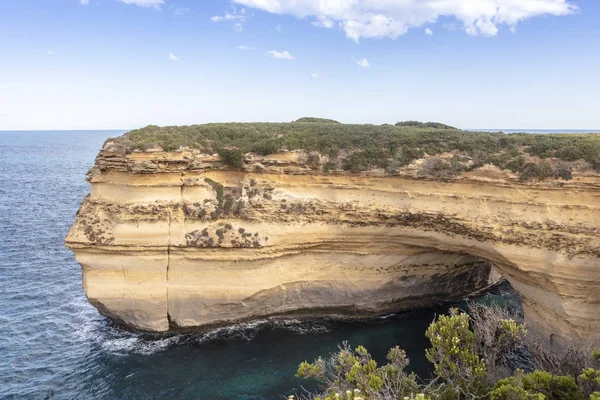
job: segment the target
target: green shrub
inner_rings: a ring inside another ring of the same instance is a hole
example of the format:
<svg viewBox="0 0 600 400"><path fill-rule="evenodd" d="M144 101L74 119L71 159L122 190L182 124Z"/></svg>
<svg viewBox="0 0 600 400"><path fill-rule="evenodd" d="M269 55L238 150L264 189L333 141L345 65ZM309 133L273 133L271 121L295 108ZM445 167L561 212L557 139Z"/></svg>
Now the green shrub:
<svg viewBox="0 0 600 400"><path fill-rule="evenodd" d="M422 177L433 177L437 178L446 179L450 178L456 175L460 172L460 167L455 160L454 164L450 161L448 161L437 156L435 156L425 160L417 172L417 176Z"/></svg>
<svg viewBox="0 0 600 400"><path fill-rule="evenodd" d="M525 326L506 316L506 312L493 307L477 306L476 313L472 319L466 314L452 308L449 315L439 316L429 327L425 333L433 346L426 351L426 357L434 366L435 376L431 381L420 384L414 375L405 372L409 362L405 352L398 347L391 348L387 356L388 363L379 367L364 347L360 346L353 350L345 343L328 359L319 358L312 363L302 362L296 376L308 379L315 379L321 384L322 394L308 397L312 399L348 399L361 400L391 399L464 400L479 399L502 400L585 400L600 400L600 369L585 368L579 377L580 382L572 375L556 375L540 370L527 373L517 369L515 373L503 379L496 378L492 380L483 358L490 355L489 350L482 342L496 342L502 348L495 352L501 352L521 342L526 332ZM593 356L600 368L600 349L593 352Z"/></svg>
<svg viewBox="0 0 600 400"><path fill-rule="evenodd" d="M505 168L508 169L514 173L519 173L517 172L522 171L524 166L525 166L526 162L525 158L522 156L518 156L505 164Z"/></svg>
<svg viewBox="0 0 600 400"><path fill-rule="evenodd" d="M508 164L512 157L511 156L508 152L501 152L503 153L496 154L486 155L484 161L485 164L491 164L503 169L507 168L507 164Z"/></svg>
<svg viewBox="0 0 600 400"><path fill-rule="evenodd" d="M338 168L338 164L336 160L329 159L324 165L323 168L324 171L328 172L332 170L334 170Z"/></svg>
<svg viewBox="0 0 600 400"><path fill-rule="evenodd" d="M440 123L424 123L413 121L400 122L395 125L344 124L330 120L314 118L303 118L293 123L220 123L177 127L173 126L161 127L152 125L129 132L120 137L107 140L112 151L129 152L136 150L144 150L157 146L166 150L175 150L181 147L186 147L212 153L222 149L239 149L242 153L255 152L266 155L276 152L282 147L292 150L302 149L308 153L315 151L332 159L338 157L340 152L351 154L373 148L379 149L380 161L352 159L347 162L349 170L361 171L366 166L401 165L425 154L433 156L451 152L472 158L474 166L481 166L486 160L501 168L508 168L517 173L525 166L523 155L528 154L544 158L553 157L568 162L583 160L596 169L600 171L600 134L506 134L498 132L473 132L460 130Z"/></svg>
<svg viewBox="0 0 600 400"><path fill-rule="evenodd" d="M430 340L432 347L426 351L426 357L434 366L435 374L444 381L451 384L454 393L472 393L476 395L483 395L487 388L485 383L486 367L483 361L476 352L476 336L469 328L469 316L464 313L459 313L457 309L452 309L449 316L439 316L429 327L426 332L426 337Z"/></svg>
<svg viewBox="0 0 600 400"><path fill-rule="evenodd" d="M276 153L279 151L280 147L278 140L274 139L264 139L259 141L253 145L251 151L263 155L267 155Z"/></svg>
<svg viewBox="0 0 600 400"><path fill-rule="evenodd" d="M572 169L566 166L562 165L560 165L556 170L555 174L555 178L557 179L559 178L565 180L571 180L573 176L572 175Z"/></svg>
<svg viewBox="0 0 600 400"><path fill-rule="evenodd" d="M222 148L218 150L218 153L225 163L230 166L239 169L243 168L244 163L243 162L243 156L242 152L238 149L226 148Z"/></svg>
<svg viewBox="0 0 600 400"><path fill-rule="evenodd" d="M322 118L308 117L303 117L293 122L298 123L334 123L339 124L340 122L335 120Z"/></svg>
<svg viewBox="0 0 600 400"><path fill-rule="evenodd" d="M440 123L436 122L427 122L423 124L425 125L423 126L436 129L457 129L455 127Z"/></svg>
<svg viewBox="0 0 600 400"><path fill-rule="evenodd" d="M406 146L402 146L397 150L392 159L387 169L388 172L392 172L399 168L409 165L413 160L418 159L424 157L425 153L422 149L411 148Z"/></svg>
<svg viewBox="0 0 600 400"><path fill-rule="evenodd" d="M425 123L417 121L403 121L395 123L395 126L416 127L425 127L437 129L457 129L457 128L444 124L436 122L427 122Z"/></svg>
<svg viewBox="0 0 600 400"><path fill-rule="evenodd" d="M375 361L363 346L359 346L353 351L345 341L336 352L327 360L319 358L312 363L305 362L301 363L296 376L307 379L314 379L321 383L325 391L323 395L335 398L335 393L362 393L362 399L371 399L381 392L393 393L396 398L401 398L419 393L420 388L413 373L407 374L405 369L409 362L404 351L397 347L391 349L386 357L389 363L379 368Z"/></svg>
<svg viewBox="0 0 600 400"><path fill-rule="evenodd" d="M352 153L342 160L342 169L354 172L363 171L372 167L386 168L388 164L388 154L385 150L372 146L366 147L366 149Z"/></svg>
<svg viewBox="0 0 600 400"><path fill-rule="evenodd" d="M570 145L571 146L566 146L556 151L556 157L566 161L574 161L585 158L585 153L579 147Z"/></svg>
<svg viewBox="0 0 600 400"><path fill-rule="evenodd" d="M517 399L515 398L558 400L584 400L584 396L576 382L572 376L556 376L544 371L537 370L529 374L525 374L519 369L514 376L498 381L491 393L491 399L494 400ZM516 394L523 396L521 397L512 397Z"/></svg>
<svg viewBox="0 0 600 400"><path fill-rule="evenodd" d="M516 374L512 377L498 381L498 382L490 393L490 400L545 400L546 398L542 393L526 390L523 386L523 380L524 374L522 370L518 370Z"/></svg>
<svg viewBox="0 0 600 400"><path fill-rule="evenodd" d="M554 176L554 172L552 168L548 162L544 161L539 164L532 163L530 162L525 164L519 172L519 181L528 181L534 179L540 181Z"/></svg>

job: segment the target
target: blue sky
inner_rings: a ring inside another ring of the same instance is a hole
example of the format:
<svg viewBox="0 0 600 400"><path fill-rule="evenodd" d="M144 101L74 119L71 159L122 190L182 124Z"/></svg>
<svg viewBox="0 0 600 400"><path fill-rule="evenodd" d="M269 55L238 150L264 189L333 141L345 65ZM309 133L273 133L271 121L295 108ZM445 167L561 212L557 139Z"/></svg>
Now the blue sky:
<svg viewBox="0 0 600 400"><path fill-rule="evenodd" d="M289 121L306 115L333 118L344 122L391 123L401 120L436 120L464 128L600 129L600 2L596 0L207 0L0 0L0 129L128 129L153 124L163 125L229 121Z"/></svg>

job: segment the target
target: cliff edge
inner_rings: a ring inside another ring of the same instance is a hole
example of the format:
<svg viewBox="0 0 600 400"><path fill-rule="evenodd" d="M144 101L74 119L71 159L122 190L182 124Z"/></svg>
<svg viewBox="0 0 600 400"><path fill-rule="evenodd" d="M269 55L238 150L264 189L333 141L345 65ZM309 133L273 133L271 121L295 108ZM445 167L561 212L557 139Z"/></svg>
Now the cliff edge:
<svg viewBox="0 0 600 400"><path fill-rule="evenodd" d="M198 329L269 316L332 317L373 315L425 306L461 297L487 285L492 267L498 270L523 297L527 325L556 341L574 338L600 340L600 178L595 165L597 134L570 142L572 153L591 148L591 156L563 156L564 141L540 154L538 139L499 134L467 133L447 127L365 126L344 143L336 135L345 124L325 123L267 124L268 136L253 124L219 124L220 142L202 131L215 125L174 128L149 127L106 142L88 176L92 191L84 200L65 242L82 266L86 297L101 313L133 329L157 332ZM463 141L475 138L499 145L479 153ZM375 146L355 139L375 139ZM399 140L392 147L388 139Z"/></svg>

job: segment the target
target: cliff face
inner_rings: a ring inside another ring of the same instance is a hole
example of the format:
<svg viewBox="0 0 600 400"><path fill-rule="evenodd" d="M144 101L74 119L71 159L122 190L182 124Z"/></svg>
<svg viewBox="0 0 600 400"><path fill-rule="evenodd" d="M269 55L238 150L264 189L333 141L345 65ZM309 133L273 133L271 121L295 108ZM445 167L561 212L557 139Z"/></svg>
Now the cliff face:
<svg viewBox="0 0 600 400"><path fill-rule="evenodd" d="M289 152L247 160L244 172L220 167L219 158L195 151L114 153L103 149L90 173L91 193L85 199L65 241L83 267L83 286L90 301L104 315L139 330L158 331L199 328L273 315L323 316L370 315L417 307L457 298L487 285L492 263L523 297L527 325L557 340L576 337L600 339L600 177L580 174L569 182L521 183L511 174L488 166L448 181L415 179L409 167L402 176L380 176L375 171L359 174L318 172L308 167L303 152Z"/></svg>

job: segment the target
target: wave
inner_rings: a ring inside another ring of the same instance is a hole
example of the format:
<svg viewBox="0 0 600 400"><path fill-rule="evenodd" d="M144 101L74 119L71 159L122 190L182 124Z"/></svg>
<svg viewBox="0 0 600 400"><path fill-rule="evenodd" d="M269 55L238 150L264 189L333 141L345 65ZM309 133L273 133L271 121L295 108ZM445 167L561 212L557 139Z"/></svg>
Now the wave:
<svg viewBox="0 0 600 400"><path fill-rule="evenodd" d="M306 335L326 333L331 329L328 321L302 321L294 319L264 319L234 324L209 330L204 332L173 334L166 335L142 333L131 333L112 326L108 320L101 317L90 319L85 311L84 322L76 332L79 341L91 342L97 345L103 352L116 355L134 354L147 355L158 353L174 346L187 345L203 345L220 341L243 340L249 342L262 332L269 330L280 329L296 335Z"/></svg>

